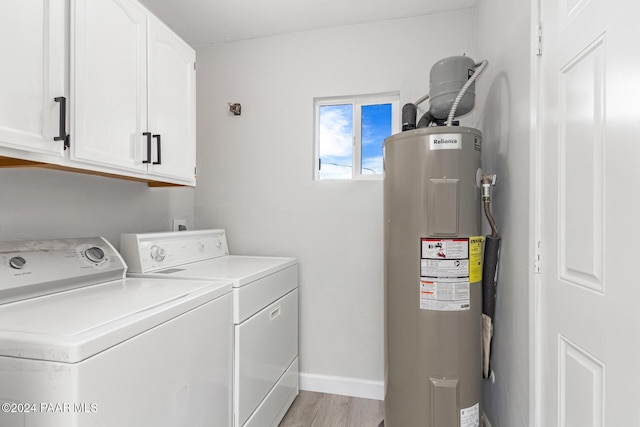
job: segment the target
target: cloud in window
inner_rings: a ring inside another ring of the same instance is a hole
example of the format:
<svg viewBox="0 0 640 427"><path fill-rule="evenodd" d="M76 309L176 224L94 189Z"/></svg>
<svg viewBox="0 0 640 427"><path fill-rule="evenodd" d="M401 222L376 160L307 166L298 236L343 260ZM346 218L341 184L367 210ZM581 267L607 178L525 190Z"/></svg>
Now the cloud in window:
<svg viewBox="0 0 640 427"><path fill-rule="evenodd" d="M341 166L337 164L323 163L322 167L319 173L321 179L346 179L348 180L352 178L352 167Z"/></svg>
<svg viewBox="0 0 640 427"><path fill-rule="evenodd" d="M329 105L320 107L320 123L319 127L320 153L320 158L332 158L335 160L342 158L348 159L348 165L351 165L353 124L352 105Z"/></svg>
<svg viewBox="0 0 640 427"><path fill-rule="evenodd" d="M363 159L362 166L362 175L379 174L383 173L383 156L374 156L376 157L371 157Z"/></svg>

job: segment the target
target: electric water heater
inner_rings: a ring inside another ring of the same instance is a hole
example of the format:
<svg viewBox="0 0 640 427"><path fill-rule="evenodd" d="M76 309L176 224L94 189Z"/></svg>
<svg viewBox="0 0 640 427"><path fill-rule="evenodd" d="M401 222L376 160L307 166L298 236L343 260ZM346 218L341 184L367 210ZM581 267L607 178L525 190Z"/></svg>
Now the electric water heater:
<svg viewBox="0 0 640 427"><path fill-rule="evenodd" d="M426 127L391 136L385 142L384 218L386 345L385 427L479 427L482 381L481 357L482 265L481 208L480 192L476 180L480 164L482 138L479 130L463 127Z"/></svg>
<svg viewBox="0 0 640 427"><path fill-rule="evenodd" d="M481 169L482 135L478 129L458 126L452 121L458 101L464 98L466 89L472 85L472 79L467 85L463 80L457 83L457 96L448 96L447 104L452 111L446 123L442 121L444 106L439 103L416 128L405 127L405 131L389 137L384 141L384 249L385 271L385 427L479 427L482 412L482 300L483 238L481 234L483 197L480 189L483 176ZM464 72L439 74L438 79L460 80L459 75L472 76L477 65L467 57L454 57L455 61L462 58L461 66ZM461 109L461 115L469 112L473 106L473 98ZM431 88L438 84L432 77Z"/></svg>

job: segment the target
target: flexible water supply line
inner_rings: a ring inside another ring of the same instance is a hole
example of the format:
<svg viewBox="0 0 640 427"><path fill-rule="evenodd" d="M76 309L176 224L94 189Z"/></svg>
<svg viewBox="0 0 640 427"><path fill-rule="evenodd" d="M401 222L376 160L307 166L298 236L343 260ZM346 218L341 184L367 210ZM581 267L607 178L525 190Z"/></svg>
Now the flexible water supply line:
<svg viewBox="0 0 640 427"><path fill-rule="evenodd" d="M490 208L490 201L484 201L484 212L487 219L490 225L492 232L491 237L495 238L499 238L499 236L497 232L497 228L496 223L492 215Z"/></svg>
<svg viewBox="0 0 640 427"><path fill-rule="evenodd" d="M446 123L447 126L452 126L453 121L455 117L456 110L463 97L469 88L475 81L484 71L488 64L488 60L482 60L477 66L473 74L467 81L460 91L453 103Z"/></svg>
<svg viewBox="0 0 640 427"><path fill-rule="evenodd" d="M490 205L491 207L491 195L490 190L491 186L495 185L496 175L490 174L485 174L481 176L482 192L482 197L484 208L484 212L492 231L491 237L495 238L499 238L499 236L496 223L492 215Z"/></svg>

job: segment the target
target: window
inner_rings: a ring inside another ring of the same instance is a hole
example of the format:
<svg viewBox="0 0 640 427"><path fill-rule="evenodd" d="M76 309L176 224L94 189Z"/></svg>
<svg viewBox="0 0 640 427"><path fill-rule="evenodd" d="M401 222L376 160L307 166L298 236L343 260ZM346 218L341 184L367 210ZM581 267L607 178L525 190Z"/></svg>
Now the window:
<svg viewBox="0 0 640 427"><path fill-rule="evenodd" d="M380 179L383 175L383 142L385 138L399 131L399 95L373 95L367 96L336 98L320 98L315 100L315 150L316 156L314 176L317 180L334 179Z"/></svg>

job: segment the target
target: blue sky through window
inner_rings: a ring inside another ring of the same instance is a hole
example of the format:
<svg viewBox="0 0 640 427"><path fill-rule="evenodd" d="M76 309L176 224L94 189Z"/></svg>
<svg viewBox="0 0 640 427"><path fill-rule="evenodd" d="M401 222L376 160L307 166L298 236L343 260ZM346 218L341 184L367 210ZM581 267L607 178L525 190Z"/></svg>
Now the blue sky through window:
<svg viewBox="0 0 640 427"><path fill-rule="evenodd" d="M384 139L392 133L392 104L376 104L362 106L362 149L361 162L363 175L370 174L383 174L383 151L382 146Z"/></svg>
<svg viewBox="0 0 640 427"><path fill-rule="evenodd" d="M319 106L319 149L320 167L318 175L318 179L353 179L353 151L354 129L353 104L347 104L323 105ZM382 146L384 139L392 134L392 103L361 105L361 120L360 126L361 134L361 169L359 173L363 175L383 174Z"/></svg>

